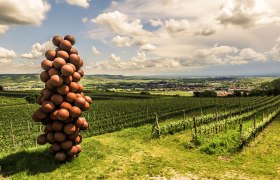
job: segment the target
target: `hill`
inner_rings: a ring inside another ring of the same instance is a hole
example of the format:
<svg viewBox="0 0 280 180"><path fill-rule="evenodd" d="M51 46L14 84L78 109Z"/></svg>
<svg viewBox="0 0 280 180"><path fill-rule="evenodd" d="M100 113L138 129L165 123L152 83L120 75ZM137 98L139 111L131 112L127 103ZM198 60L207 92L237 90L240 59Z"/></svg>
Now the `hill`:
<svg viewBox="0 0 280 180"><path fill-rule="evenodd" d="M84 139L82 145L85 149L78 158L71 162L60 165L54 162L50 156L46 151L47 147L33 148L23 151L14 152L10 154L3 152L0 153L1 178L22 179L65 179L69 178L84 179L146 179L158 177L166 178L170 179L171 177L180 179L185 178L190 178L199 179L203 178L220 179L276 179L280 177L279 171L280 153L278 146L278 142L280 142L279 130L280 126L280 119L279 117L261 134L247 147L238 153L221 155L209 155L202 153L197 148L189 149L187 142L190 138L190 132L189 130L173 135L167 136L157 140L150 140L151 125L147 125L135 128L131 128L116 132Z"/></svg>

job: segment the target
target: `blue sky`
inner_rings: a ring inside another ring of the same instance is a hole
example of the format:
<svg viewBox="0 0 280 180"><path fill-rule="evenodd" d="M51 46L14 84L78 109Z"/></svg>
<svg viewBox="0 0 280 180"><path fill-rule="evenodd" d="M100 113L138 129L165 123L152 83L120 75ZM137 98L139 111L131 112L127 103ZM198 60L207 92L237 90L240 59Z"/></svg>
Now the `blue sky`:
<svg viewBox="0 0 280 180"><path fill-rule="evenodd" d="M84 69L87 74L108 74L141 75L173 74L184 75L253 75L278 73L280 65L280 3L276 0L249 0L245 1L239 0L214 0L210 1L198 0L141 0L121 0L117 1L103 0L16 0L0 1L0 64L5 68L0 68L0 73L40 73L40 62L44 59L43 54L47 49L54 48L49 41L56 34L62 35L71 34L78 38L75 46L86 63Z"/></svg>

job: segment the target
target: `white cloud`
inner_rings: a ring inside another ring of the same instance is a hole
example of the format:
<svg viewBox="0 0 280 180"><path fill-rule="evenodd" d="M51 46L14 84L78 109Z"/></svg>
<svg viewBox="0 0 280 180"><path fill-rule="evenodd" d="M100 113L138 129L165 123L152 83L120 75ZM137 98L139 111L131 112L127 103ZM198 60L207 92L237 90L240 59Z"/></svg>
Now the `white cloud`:
<svg viewBox="0 0 280 180"><path fill-rule="evenodd" d="M272 39L276 38L279 27L275 22L279 22L280 4L273 0L250 0L246 1L238 0L225 0L223 5L221 0L203 1L205 0L193 0L189 1L181 0L142 0L141 2L136 0L122 0L124 1L112 2L111 7L106 10L95 18L90 21L94 23L95 27L90 37L102 39L106 43L111 41L118 47L133 47L138 46L140 52L149 52L148 57L141 53L134 57L126 57L125 60L120 59L116 62L109 58L96 64L96 68L105 70L107 65L109 69L116 71L147 71L154 72L154 71L168 70L162 67L175 68L174 72L179 69L183 70L196 67L219 65L232 65L245 64L256 61L261 62L265 62L271 59L280 59L280 43L278 43L271 49L272 43ZM217 42L221 45L211 46ZM267 52L267 48L272 50ZM153 71L151 67L155 68Z"/></svg>
<svg viewBox="0 0 280 180"><path fill-rule="evenodd" d="M162 26L163 24L161 20L159 19L152 19L148 22L150 22L151 26L158 27L158 26Z"/></svg>
<svg viewBox="0 0 280 180"><path fill-rule="evenodd" d="M186 58L180 61L183 66L199 66L220 65L231 65L242 64L246 64L252 61L266 61L267 59L264 54L256 52L252 49L248 48L242 49L241 50L235 47L229 46L214 46L213 48L203 49L196 50L191 56L186 56Z"/></svg>
<svg viewBox="0 0 280 180"><path fill-rule="evenodd" d="M78 7L87 8L89 7L89 4L90 0L56 0L57 3L60 3L65 2L71 5L80 6Z"/></svg>
<svg viewBox="0 0 280 180"><path fill-rule="evenodd" d="M121 47L130 47L133 43L132 44L132 39L128 38L130 37L125 37L124 35L124 37L117 35L119 36L115 36L112 40L112 41L116 46Z"/></svg>
<svg viewBox="0 0 280 180"><path fill-rule="evenodd" d="M94 23L105 26L106 27L113 32L116 33L120 34L133 35L137 36L138 35L148 34L149 32L143 29L143 26L140 19L136 19L132 21L129 21L127 15L123 14L118 11L113 11L115 12L104 13L99 15L95 18L91 20Z"/></svg>
<svg viewBox="0 0 280 180"><path fill-rule="evenodd" d="M114 55L116 54L111 54L107 60L102 61L95 63L88 67L90 69L94 69L98 72L109 71L112 73L116 73L120 72L129 71L145 72L148 69L155 71L159 70L159 72L170 70L169 68L171 68L180 67L179 62L175 60L161 58L159 57L147 58L145 54L146 53L142 53L138 52L136 56L131 58L129 61L125 61L120 58L121 57Z"/></svg>
<svg viewBox="0 0 280 180"><path fill-rule="evenodd" d="M33 44L31 48L31 51L28 53L21 54L20 57L30 59L36 59L44 55L45 51L49 50L50 49L54 49L55 47L52 43L51 39L50 41L44 42L43 44L37 43Z"/></svg>
<svg viewBox="0 0 280 180"><path fill-rule="evenodd" d="M157 19L188 18L196 18L200 16L206 17L216 12L219 6L221 0L212 0L210 1L200 0L146 0L125 0L118 2L112 2L111 6L106 11L108 12L117 10L118 11L128 15L128 17L135 18L139 18L144 20Z"/></svg>
<svg viewBox="0 0 280 180"><path fill-rule="evenodd" d="M9 26L5 25L0 25L0 34L4 34L9 28Z"/></svg>
<svg viewBox="0 0 280 180"><path fill-rule="evenodd" d="M107 71L118 73L119 72L136 72L141 73L145 72L149 73L160 72L178 72L178 70L184 71L184 70L201 67L219 65L233 65L246 64L252 61L266 61L267 59L265 55L257 52L252 49L248 48L243 49L239 49L235 47L227 46L215 46L211 48L199 49L190 54L189 54L184 57L177 57L172 58L156 56L157 57L147 57L144 52L138 52L136 56L128 60L123 60L118 56L112 53L107 60L100 61L95 63L88 67L90 69L94 69L100 72Z"/></svg>
<svg viewBox="0 0 280 180"><path fill-rule="evenodd" d="M265 54L259 53L250 48L245 48L241 50L239 54L243 59L249 61L247 60L263 61L267 61L267 57L264 55Z"/></svg>
<svg viewBox="0 0 280 180"><path fill-rule="evenodd" d="M97 48L93 46L92 49L93 54L98 55L100 55L100 52L96 49Z"/></svg>
<svg viewBox="0 0 280 180"><path fill-rule="evenodd" d="M142 51L154 51L156 48L157 47L151 44L144 44L146 45L142 45L139 49Z"/></svg>
<svg viewBox="0 0 280 180"><path fill-rule="evenodd" d="M218 28L218 26L216 24L212 23L201 23L203 24L199 24L197 27L193 28L195 29L194 32L195 35L208 36L215 34Z"/></svg>
<svg viewBox="0 0 280 180"><path fill-rule="evenodd" d="M165 21L164 25L163 25L167 32L171 34L181 35L187 33L190 29L190 25L188 21L184 19L182 20L181 20L170 19Z"/></svg>
<svg viewBox="0 0 280 180"><path fill-rule="evenodd" d="M114 63L116 63L121 62L121 58L120 57L115 55L116 54L111 54L109 57L110 60Z"/></svg>
<svg viewBox="0 0 280 180"><path fill-rule="evenodd" d="M275 21L279 21L280 19L279 17L275 16L273 16L272 10L265 1L261 0L227 0L222 6L220 12L220 13L217 19L223 24L227 25L230 24L240 26L244 28L248 28L253 26L266 24Z"/></svg>
<svg viewBox="0 0 280 180"><path fill-rule="evenodd" d="M4 58L5 61L9 59L13 59L17 57L17 53L16 55L15 51L6 49L7 48L0 47L0 59L3 60Z"/></svg>
<svg viewBox="0 0 280 180"><path fill-rule="evenodd" d="M267 56L271 58L272 60L276 61L280 61L280 37L277 38L279 39L277 39L275 44L270 51L266 52Z"/></svg>
<svg viewBox="0 0 280 180"><path fill-rule="evenodd" d="M14 0L0 0L0 24L3 25L11 25L15 24L28 25L40 25L45 18L47 13L51 8L50 4L45 0L35 0L37 1L31 0L26 0L22 1Z"/></svg>
<svg viewBox="0 0 280 180"><path fill-rule="evenodd" d="M88 18L86 17L84 17L81 19L83 23L84 23L88 22Z"/></svg>

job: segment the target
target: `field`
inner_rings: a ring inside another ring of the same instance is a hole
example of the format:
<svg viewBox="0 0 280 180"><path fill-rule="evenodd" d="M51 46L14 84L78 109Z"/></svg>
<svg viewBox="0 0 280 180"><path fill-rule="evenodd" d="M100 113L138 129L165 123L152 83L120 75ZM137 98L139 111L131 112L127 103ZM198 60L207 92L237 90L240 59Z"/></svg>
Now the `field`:
<svg viewBox="0 0 280 180"><path fill-rule="evenodd" d="M98 96L100 100L95 100L90 110L83 114L89 121L91 125L89 129L83 133L84 138L82 144L84 151L77 160L61 165L52 160L46 151L48 146L39 147L34 139L45 130L42 126L32 121L30 115L39 106L35 104L28 104L23 97L18 95L24 92L5 92L1 93L0 104L0 123L1 127L0 134L0 163L2 176L17 179L43 179L75 177L79 179L113 179L117 178L126 179L146 179L154 177L200 178L251 179L276 179L280 177L279 170L279 153L277 144L280 140L277 133L280 126L279 109L280 97L214 98L200 98L152 95L146 96L123 93L87 93L94 98ZM71 167L71 172L62 173ZM30 91L28 95L36 92Z"/></svg>
<svg viewBox="0 0 280 180"><path fill-rule="evenodd" d="M280 126L280 119L279 117L270 125L253 141L241 151L237 153L227 154L210 155L203 153L198 148L189 149L185 144L191 140L191 130L183 131L174 135L169 135L160 139L150 140L151 125L146 125L135 128L129 128L119 132L115 132L84 139L83 143L84 151L76 160L70 163L60 165L51 160L51 158L46 151L47 146L9 153L5 152L0 153L0 163L2 167L2 176L14 179L64 179L68 178L87 179L151 179L155 177L175 178L179 179L188 178L237 179L280 179L279 168L280 158L279 145L280 139L278 135Z"/></svg>
<svg viewBox="0 0 280 180"><path fill-rule="evenodd" d="M91 89L91 82L93 78L105 87L130 83L134 84L141 83L148 83L156 80L118 77L86 77L83 83L86 83L86 94L92 97L94 104L83 115L90 123L89 129L82 133L84 150L80 157L71 162L61 165L54 161L47 152L48 146L37 146L36 137L44 132L44 126L32 121L31 115L40 105L25 101L27 97L31 98L40 93L37 89L42 88L35 75L18 76L2 76L3 83L8 87L21 87L16 91L0 91L0 147L0 165L2 178L23 179L64 179L70 177L75 177L79 179L146 179L158 177L169 178L175 177L179 178L250 179L276 179L280 177L277 157L279 156L277 144L280 140L276 134L280 126L279 106L280 102L280 96L268 97L242 97L202 98L190 97L187 91L174 90L162 91L157 90L147 91L151 94L141 94L139 90L128 91L124 89L105 90ZM244 79L239 81L245 84L249 82L257 84L262 81L272 80L268 78L257 79ZM63 174L70 166L72 170ZM263 152L268 152L262 158Z"/></svg>

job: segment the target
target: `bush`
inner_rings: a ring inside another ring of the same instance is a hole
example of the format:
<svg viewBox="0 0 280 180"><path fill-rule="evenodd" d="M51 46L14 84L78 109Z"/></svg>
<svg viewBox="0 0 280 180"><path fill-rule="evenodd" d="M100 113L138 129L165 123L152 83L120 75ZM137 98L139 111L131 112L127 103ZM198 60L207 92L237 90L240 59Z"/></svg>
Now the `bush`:
<svg viewBox="0 0 280 180"><path fill-rule="evenodd" d="M145 91L141 91L140 94L141 95L151 95L149 92Z"/></svg>
<svg viewBox="0 0 280 180"><path fill-rule="evenodd" d="M27 103L31 104L35 104L36 102L37 95L29 95L23 98L25 99Z"/></svg>
<svg viewBox="0 0 280 180"><path fill-rule="evenodd" d="M273 96L271 95L277 96L275 95L280 95L280 78L276 79L270 82L266 82L262 84L261 85L260 87L253 90L248 94L251 96Z"/></svg>
<svg viewBox="0 0 280 180"><path fill-rule="evenodd" d="M217 97L217 93L214 91L208 90L204 90L206 91L198 92L194 92L194 97Z"/></svg>

